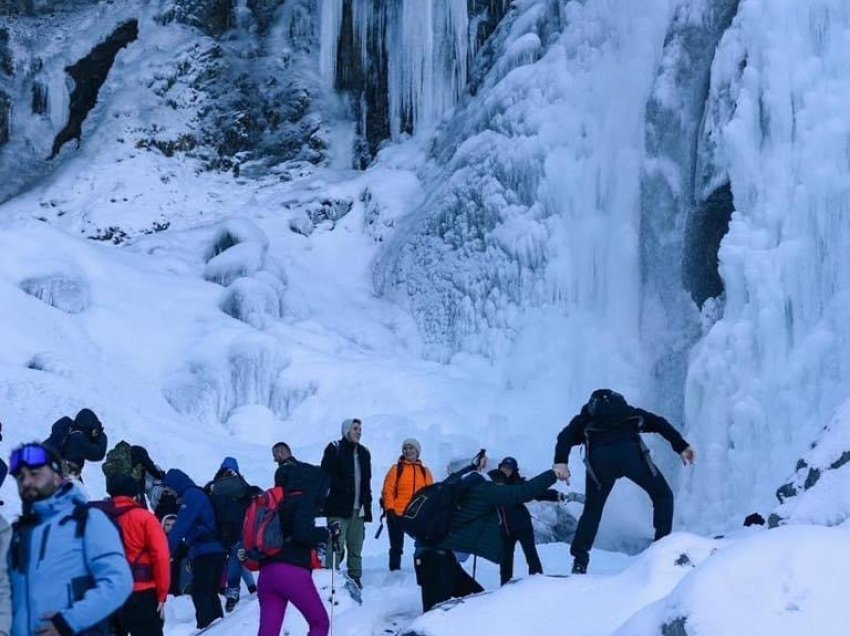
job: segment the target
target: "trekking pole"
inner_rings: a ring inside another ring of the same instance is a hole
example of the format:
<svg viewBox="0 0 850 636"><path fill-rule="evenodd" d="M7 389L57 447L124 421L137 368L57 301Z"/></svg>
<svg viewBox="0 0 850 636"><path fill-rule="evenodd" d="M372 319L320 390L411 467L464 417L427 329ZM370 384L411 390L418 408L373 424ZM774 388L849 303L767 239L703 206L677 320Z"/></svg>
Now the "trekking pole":
<svg viewBox="0 0 850 636"><path fill-rule="evenodd" d="M476 575L477 567L477 555L473 555L473 574L472 572L473 579L477 581Z"/></svg>
<svg viewBox="0 0 850 636"><path fill-rule="evenodd" d="M336 555L333 537L331 539L331 600L330 623L330 628L329 635L333 636L334 632L335 595L335 579L334 575L335 569L335 559Z"/></svg>

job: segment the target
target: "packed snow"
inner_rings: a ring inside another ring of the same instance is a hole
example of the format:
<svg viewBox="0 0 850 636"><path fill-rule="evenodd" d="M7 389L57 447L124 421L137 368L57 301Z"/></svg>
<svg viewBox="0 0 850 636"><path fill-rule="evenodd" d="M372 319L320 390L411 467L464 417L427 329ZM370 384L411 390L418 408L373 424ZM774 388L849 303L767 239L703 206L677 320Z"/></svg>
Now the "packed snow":
<svg viewBox="0 0 850 636"><path fill-rule="evenodd" d="M99 413L111 440L143 444L163 467L181 467L200 483L210 478L225 455L237 456L249 481L269 487L273 475L270 444L285 439L299 459L316 462L345 417L361 417L378 487L407 436L422 440L424 461L442 476L449 461L486 447L492 459L513 454L528 477L550 466L555 437L595 387L612 385L634 403L668 416L697 450L697 466L683 469L665 443L647 439L677 495L676 533L653 545L648 499L631 484L619 484L609 501L587 577L564 577L571 563L564 537L582 507L539 504L533 508L546 576L528 577L518 553L515 582L499 590L497 567L479 561L476 573L488 592L422 615L408 541L402 573L386 573L386 540L367 527L363 606L356 605L326 570L313 575L334 613L334 634L532 633L557 627L579 635L844 634L850 619L839 585L850 555L850 279L845 256L850 250L850 72L850 6L843 0L652 0L644 3L514 0L489 41L477 47L467 0L397 0L384 14L391 137L367 171L350 169L356 126L344 100L333 91L344 0L301 0L268 10L238 2L231 31L220 39L161 17L171 1L124 1L62 6L38 18L2 17L16 74L0 75L0 93L34 108L12 108L10 143L0 146L1 199L0 240L0 417L4 425L4 455L17 443L46 438L52 421L87 406ZM186 155L180 142L200 133L197 113L210 107L199 78L222 46L242 60L260 59L315 93L284 134L302 134L316 149L294 151L280 164L234 154L235 170L209 170L209 157ZM139 21L139 39L119 53L79 140L47 163L51 140L64 125L71 88L64 70L131 16ZM257 625L258 603L246 594L237 611L209 634L249 634ZM168 634L194 633L192 605L184 598L168 603ZM375 1L351 0L364 57ZM15 516L20 504L11 480L3 486L4 516ZM739 529L744 516L757 510L777 529ZM105 490L98 466L87 466L83 478L94 496ZM584 475L575 450L571 491L584 489ZM305 622L291 609L286 633L305 634ZM715 268L708 237L719 230Z"/></svg>

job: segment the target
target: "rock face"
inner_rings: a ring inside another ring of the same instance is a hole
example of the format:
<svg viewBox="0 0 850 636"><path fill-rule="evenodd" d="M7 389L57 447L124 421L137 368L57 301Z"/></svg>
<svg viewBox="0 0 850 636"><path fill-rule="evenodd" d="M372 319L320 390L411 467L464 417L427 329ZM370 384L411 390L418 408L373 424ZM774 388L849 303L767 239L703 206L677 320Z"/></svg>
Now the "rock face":
<svg viewBox="0 0 850 636"><path fill-rule="evenodd" d="M59 132L54 140L50 158L55 157L66 142L76 139L79 143L82 133L82 125L88 114L97 102L98 93L108 74L119 51L138 38L138 20L130 20L117 28L106 40L94 47L88 55L65 69L67 73L74 81L74 88L70 96L70 110L65 127ZM38 112L35 107L32 112Z"/></svg>
<svg viewBox="0 0 850 636"><path fill-rule="evenodd" d="M68 141L99 143L113 139L94 141L106 118L125 116L119 106L112 107L112 88L135 80L145 92L147 111L161 110L163 116L133 126L118 141L135 149L194 158L206 169L231 171L242 179L267 175L270 167L289 161L308 166L324 161L327 147L323 118L313 103L319 85L315 70L318 48L318 23L314 0L175 0L162 3L100 3L94 2L14 3L7 12L0 11L0 171L11 176L0 185L0 201L4 201L56 167L48 160L69 149ZM116 54L131 45L130 63L117 70L114 64ZM113 74L140 71L141 75L131 79ZM103 100L101 88L108 80L110 89ZM140 67L139 60L154 60ZM277 174L290 173L282 166Z"/></svg>

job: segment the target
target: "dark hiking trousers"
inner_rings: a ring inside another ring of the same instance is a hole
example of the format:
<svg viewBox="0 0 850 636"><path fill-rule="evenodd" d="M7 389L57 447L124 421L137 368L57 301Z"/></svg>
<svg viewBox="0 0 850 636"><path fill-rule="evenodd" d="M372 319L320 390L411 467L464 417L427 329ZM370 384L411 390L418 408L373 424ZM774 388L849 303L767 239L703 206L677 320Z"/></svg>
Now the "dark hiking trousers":
<svg viewBox="0 0 850 636"><path fill-rule="evenodd" d="M415 558L415 566L417 583L421 588L423 611L427 612L437 604L452 598L459 598L483 591L483 587L478 584L463 568L458 562L453 552L446 550L427 549L418 551Z"/></svg>
<svg viewBox="0 0 850 636"><path fill-rule="evenodd" d="M198 629L202 629L218 618L224 617L218 594L219 583L225 562L225 553L206 554L191 560L192 573L191 598L195 608L196 622Z"/></svg>
<svg viewBox="0 0 850 636"><path fill-rule="evenodd" d="M600 484L595 482L590 474L586 475L586 499L570 551L576 561L585 565L589 562L589 553L596 536L605 503L617 479L625 476L641 488L649 495L653 505L653 523L655 530L655 541L671 533L674 503L672 491L663 476L656 468L654 474L637 441L627 440L621 442L593 447L591 440L590 463Z"/></svg>
<svg viewBox="0 0 850 636"><path fill-rule="evenodd" d="M401 560L405 535L399 518L396 514L389 512L386 517L386 521L390 545L389 552L389 570L392 571L401 569Z"/></svg>
<svg viewBox="0 0 850 636"><path fill-rule="evenodd" d="M533 528L528 528L506 535L502 533L503 547L502 558L500 564L500 578L502 586L508 582L513 576L514 555L516 543L519 542L524 554L528 567L529 574L542 574L543 570L536 548Z"/></svg>
<svg viewBox="0 0 850 636"><path fill-rule="evenodd" d="M146 590L139 592L134 592L119 611L115 623L115 636L163 636L163 624L157 612L157 599L155 590Z"/></svg>

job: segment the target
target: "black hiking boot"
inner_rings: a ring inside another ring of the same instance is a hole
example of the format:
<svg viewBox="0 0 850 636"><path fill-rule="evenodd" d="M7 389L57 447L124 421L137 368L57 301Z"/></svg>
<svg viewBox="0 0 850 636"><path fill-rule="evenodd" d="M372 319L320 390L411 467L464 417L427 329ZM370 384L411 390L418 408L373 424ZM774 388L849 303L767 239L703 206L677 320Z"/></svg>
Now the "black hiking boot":
<svg viewBox="0 0 850 636"><path fill-rule="evenodd" d="M226 598L225 608L225 612L229 613L233 611L238 603L238 598Z"/></svg>
<svg viewBox="0 0 850 636"><path fill-rule="evenodd" d="M572 567L571 574L578 574L582 575L587 573L587 566L588 566L587 562L582 562L578 560L574 560Z"/></svg>
<svg viewBox="0 0 850 636"><path fill-rule="evenodd" d="M251 594L252 595L257 593L257 586L255 585L249 585L247 589L249 594Z"/></svg>

